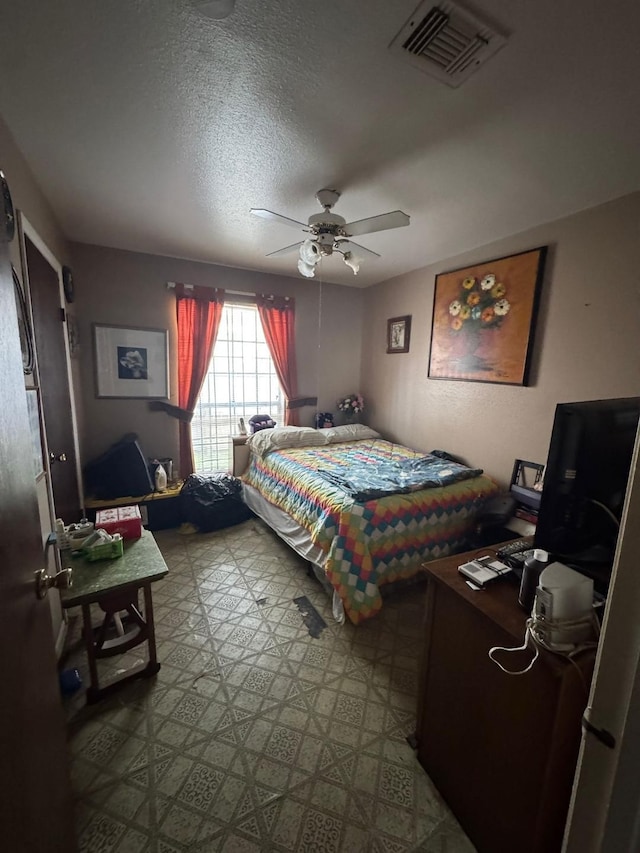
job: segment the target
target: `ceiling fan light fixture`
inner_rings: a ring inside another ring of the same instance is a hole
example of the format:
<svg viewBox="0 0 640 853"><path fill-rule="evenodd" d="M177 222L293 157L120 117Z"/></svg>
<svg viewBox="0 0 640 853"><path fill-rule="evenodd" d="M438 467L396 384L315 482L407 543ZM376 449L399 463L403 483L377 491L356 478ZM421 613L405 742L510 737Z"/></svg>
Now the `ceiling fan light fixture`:
<svg viewBox="0 0 640 853"><path fill-rule="evenodd" d="M322 189L316 194L316 198L324 209L324 213L311 215L306 224L297 220L263 208L251 208L252 215L300 229L310 235L303 241L269 253L266 257L277 257L299 250L298 268L301 274L309 278L313 277L315 265L324 257L329 257L335 252L342 254L344 263L357 275L364 259L381 257L377 252L352 241L351 237L408 226L411 218L401 210L397 210L347 223L344 218L330 211L340 195L336 190Z"/></svg>
<svg viewBox="0 0 640 853"><path fill-rule="evenodd" d="M313 278L315 274L315 266L320 262L323 253L322 248L317 242L311 239L306 239L300 246L299 254L298 269L302 275L308 278Z"/></svg>
<svg viewBox="0 0 640 853"><path fill-rule="evenodd" d="M315 265L309 264L305 262L301 257L298 261L298 270L304 277L311 278L315 277Z"/></svg>
<svg viewBox="0 0 640 853"><path fill-rule="evenodd" d="M306 264L312 266L318 263L322 254L320 246L314 240L308 239L301 244L299 253L301 261Z"/></svg>
<svg viewBox="0 0 640 853"><path fill-rule="evenodd" d="M352 269L354 275L357 275L360 269L360 265L362 261L362 259L356 256L354 256L352 252L346 252L343 256L344 261L346 265Z"/></svg>
<svg viewBox="0 0 640 853"><path fill-rule="evenodd" d="M191 0L192 4L199 13L204 16L216 20L221 20L226 18L233 12L235 5L235 0Z"/></svg>

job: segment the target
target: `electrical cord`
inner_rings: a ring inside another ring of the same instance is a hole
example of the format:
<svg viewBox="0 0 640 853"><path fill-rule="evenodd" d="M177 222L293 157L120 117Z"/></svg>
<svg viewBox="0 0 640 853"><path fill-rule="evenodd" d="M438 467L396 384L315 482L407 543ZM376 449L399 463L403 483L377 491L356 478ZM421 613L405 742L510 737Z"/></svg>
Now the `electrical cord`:
<svg viewBox="0 0 640 853"><path fill-rule="evenodd" d="M605 512L613 522L615 526L619 529L620 527L620 522L613 512L603 503L595 499L590 499L590 503L591 503L598 507Z"/></svg>
<svg viewBox="0 0 640 853"><path fill-rule="evenodd" d="M563 642L551 641L552 632L570 631L589 628L599 637L600 631L600 625L593 609L589 615L575 619L548 619L534 613L527 620L525 629L524 642L522 646L511 648L495 646L490 649L488 653L489 658L506 674L515 676L527 674L532 668L539 656L539 652L541 648L551 653L569 660L579 672L583 684L586 690L587 686L580 670L573 658L580 653L597 647L599 640L587 641L580 643ZM514 653L533 649L535 655L523 670L511 670L502 665L495 657L496 652Z"/></svg>

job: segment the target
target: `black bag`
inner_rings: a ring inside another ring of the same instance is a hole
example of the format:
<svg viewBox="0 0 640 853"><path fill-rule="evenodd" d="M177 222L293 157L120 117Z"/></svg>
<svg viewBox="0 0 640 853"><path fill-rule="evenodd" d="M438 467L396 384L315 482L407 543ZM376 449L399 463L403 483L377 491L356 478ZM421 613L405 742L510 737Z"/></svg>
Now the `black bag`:
<svg viewBox="0 0 640 853"><path fill-rule="evenodd" d="M241 483L239 479L227 474L220 474L207 477L191 474L184 483L180 493L183 519L195 525L203 532L217 530L244 522L254 515L241 498Z"/></svg>

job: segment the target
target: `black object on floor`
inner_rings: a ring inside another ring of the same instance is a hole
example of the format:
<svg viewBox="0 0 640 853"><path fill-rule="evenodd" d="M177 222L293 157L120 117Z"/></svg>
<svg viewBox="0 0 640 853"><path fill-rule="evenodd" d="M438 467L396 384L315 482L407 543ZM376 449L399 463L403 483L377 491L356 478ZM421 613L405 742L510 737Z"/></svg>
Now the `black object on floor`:
<svg viewBox="0 0 640 853"><path fill-rule="evenodd" d="M218 474L207 477L191 474L184 483L180 493L183 520L196 525L203 533L232 526L244 522L254 515L242 499L240 479L227 474Z"/></svg>
<svg viewBox="0 0 640 853"><path fill-rule="evenodd" d="M309 630L309 635L316 639L320 637L321 631L327 628L327 624L310 601L307 596L301 596L293 599L293 600L302 615L305 624Z"/></svg>

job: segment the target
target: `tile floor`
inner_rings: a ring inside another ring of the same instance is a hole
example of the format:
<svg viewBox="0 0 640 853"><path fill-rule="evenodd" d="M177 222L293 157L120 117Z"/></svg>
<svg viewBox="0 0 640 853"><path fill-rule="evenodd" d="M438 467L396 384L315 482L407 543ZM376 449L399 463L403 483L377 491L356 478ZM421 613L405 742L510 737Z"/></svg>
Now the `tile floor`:
<svg viewBox="0 0 640 853"><path fill-rule="evenodd" d="M177 529L155 534L170 570L169 576L152 587L161 673L154 679L134 682L109 699L87 708L81 690L67 701L79 844L82 853L193 853L278 851L404 853L474 853L471 845L420 766L405 737L414 731L418 668L421 645L424 586L416 586L387 598L381 616L358 627L333 622L328 597L300 559L257 519L216 533L184 535ZM306 594L328 624L317 640L311 637L292 598ZM87 683L85 660L79 640L80 618L72 610L67 667L77 667ZM143 659L135 648L128 656L99 663L120 667Z"/></svg>

